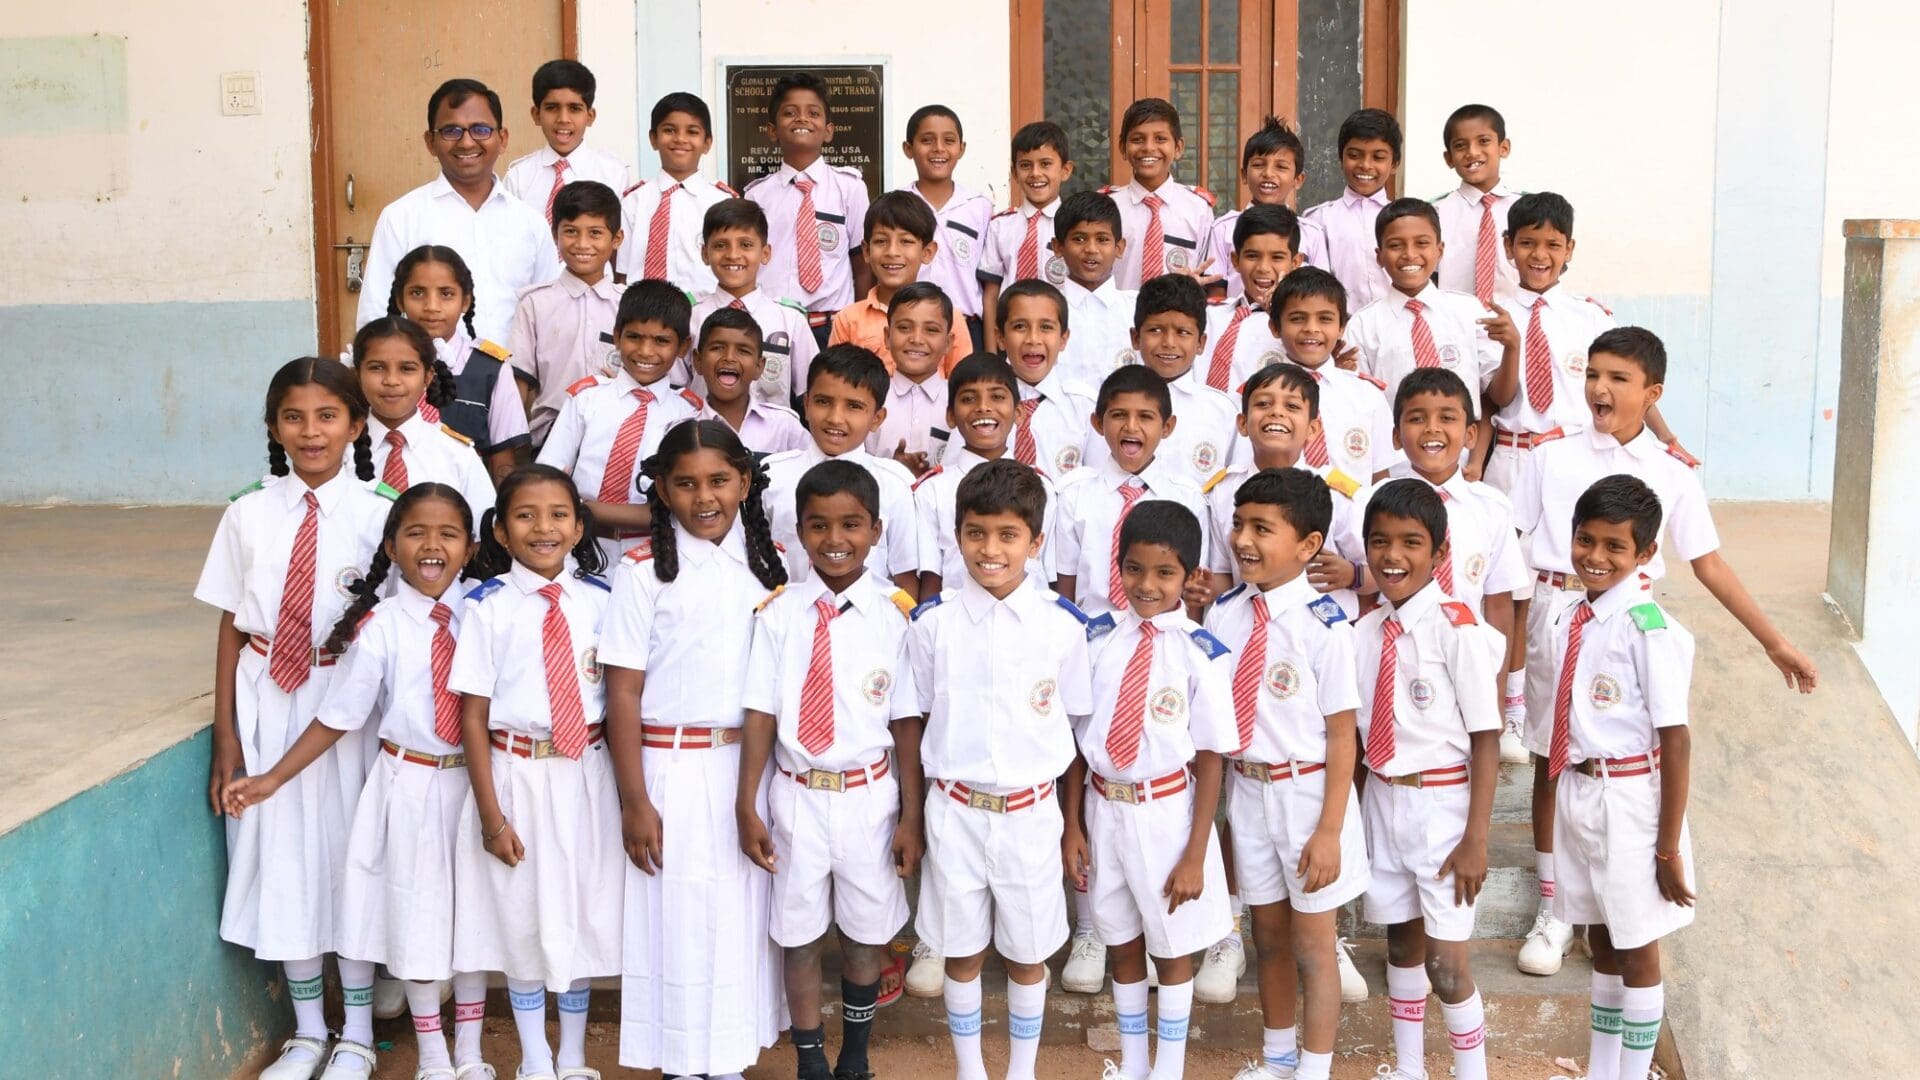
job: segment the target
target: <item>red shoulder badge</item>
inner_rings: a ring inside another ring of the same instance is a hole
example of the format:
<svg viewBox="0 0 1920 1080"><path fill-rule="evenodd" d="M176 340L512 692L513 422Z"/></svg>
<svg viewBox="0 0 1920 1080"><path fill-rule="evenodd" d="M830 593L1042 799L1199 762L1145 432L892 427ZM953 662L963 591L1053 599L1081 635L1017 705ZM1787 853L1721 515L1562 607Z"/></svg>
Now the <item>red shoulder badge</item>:
<svg viewBox="0 0 1920 1080"><path fill-rule="evenodd" d="M935 466L916 480L911 486L911 490L917 491L920 486L929 480L938 475L943 471L943 466Z"/></svg>
<svg viewBox="0 0 1920 1080"><path fill-rule="evenodd" d="M724 192L730 197L739 198L741 194L723 182L715 181L715 186L720 190Z"/></svg>
<svg viewBox="0 0 1920 1080"><path fill-rule="evenodd" d="M1450 623L1456 626L1465 626L1474 625L1477 621L1470 608L1462 603L1454 602L1445 602L1441 606Z"/></svg>
<svg viewBox="0 0 1920 1080"><path fill-rule="evenodd" d="M991 215L995 219L1018 213L1018 206L1008 208Z"/></svg>
<svg viewBox="0 0 1920 1080"><path fill-rule="evenodd" d="M588 375L567 387L566 392L569 396L576 396L581 392L595 385L597 381L596 376Z"/></svg>
<svg viewBox="0 0 1920 1080"><path fill-rule="evenodd" d="M1100 194L1111 195L1118 189L1113 185L1109 184L1098 189Z"/></svg>
<svg viewBox="0 0 1920 1080"><path fill-rule="evenodd" d="M623 556L624 561L635 564L653 559L653 554L651 537L642 537L635 547L626 552Z"/></svg>
<svg viewBox="0 0 1920 1080"><path fill-rule="evenodd" d="M1613 310L1593 296L1586 296L1585 300L1597 307L1610 317L1614 314Z"/></svg>
<svg viewBox="0 0 1920 1080"><path fill-rule="evenodd" d="M1667 454L1691 469L1699 469L1700 461L1683 449L1677 440L1665 446Z"/></svg>
<svg viewBox="0 0 1920 1080"><path fill-rule="evenodd" d="M1387 388L1383 380L1368 374L1360 372L1354 372L1358 377L1364 381L1376 387L1384 393Z"/></svg>
<svg viewBox="0 0 1920 1080"><path fill-rule="evenodd" d="M374 617L376 612L375 609L368 609L359 619L355 625L355 632L356 634L366 626Z"/></svg>
<svg viewBox="0 0 1920 1080"><path fill-rule="evenodd" d="M1204 187L1196 185L1191 189L1200 197L1211 207L1216 206L1217 201L1216 196Z"/></svg>
<svg viewBox="0 0 1920 1080"><path fill-rule="evenodd" d="M696 411L703 409L706 406L704 400L690 388L683 388L680 393L683 399L687 401Z"/></svg>
<svg viewBox="0 0 1920 1080"><path fill-rule="evenodd" d="M623 199L647 185L645 180L641 180L623 191L621 196Z"/></svg>

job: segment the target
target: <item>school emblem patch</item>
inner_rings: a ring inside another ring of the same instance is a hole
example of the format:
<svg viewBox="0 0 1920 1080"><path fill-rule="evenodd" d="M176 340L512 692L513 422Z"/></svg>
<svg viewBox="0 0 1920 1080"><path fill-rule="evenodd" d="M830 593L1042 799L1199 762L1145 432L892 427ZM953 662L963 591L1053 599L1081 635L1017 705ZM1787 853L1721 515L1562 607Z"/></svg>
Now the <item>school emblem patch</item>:
<svg viewBox="0 0 1920 1080"><path fill-rule="evenodd" d="M1260 354L1258 358L1258 368L1264 368L1285 361L1284 351L1277 349L1269 349Z"/></svg>
<svg viewBox="0 0 1920 1080"><path fill-rule="evenodd" d="M1370 446L1370 438L1365 428L1353 428L1348 431L1344 437L1343 444L1349 458L1355 459L1364 458L1368 453Z"/></svg>
<svg viewBox="0 0 1920 1080"><path fill-rule="evenodd" d="M970 252L970 243L968 239L962 236L953 238L950 243L952 249L961 261L968 260Z"/></svg>
<svg viewBox="0 0 1920 1080"><path fill-rule="evenodd" d="M1279 700L1289 699L1298 691L1301 681L1297 669L1289 661L1281 661L1272 665L1266 670L1263 681L1267 691Z"/></svg>
<svg viewBox="0 0 1920 1080"><path fill-rule="evenodd" d="M581 676L588 683L592 685L599 685L603 676L603 669L598 660L597 646L587 648L582 655Z"/></svg>
<svg viewBox="0 0 1920 1080"><path fill-rule="evenodd" d="M824 252L832 252L838 248L840 240L839 230L834 224L826 222L820 222L817 229L817 236L820 249Z"/></svg>
<svg viewBox="0 0 1920 1080"><path fill-rule="evenodd" d="M1069 445L1063 448L1056 456L1055 463L1057 471L1065 473L1077 468L1082 463L1081 450L1076 446Z"/></svg>
<svg viewBox="0 0 1920 1080"><path fill-rule="evenodd" d="M335 584L338 594L344 599L351 600L355 598L354 588L364 579L364 572L357 566L347 566L340 569L336 575Z"/></svg>
<svg viewBox="0 0 1920 1080"><path fill-rule="evenodd" d="M1608 709L1620 703L1623 697L1623 691L1619 682L1613 677L1604 673L1595 675L1590 685L1590 700L1595 709Z"/></svg>
<svg viewBox="0 0 1920 1080"><path fill-rule="evenodd" d="M1029 706L1034 714L1041 717L1051 716L1057 685L1055 679L1045 678L1035 684L1029 694Z"/></svg>
<svg viewBox="0 0 1920 1080"><path fill-rule="evenodd" d="M1049 283L1057 286L1065 283L1068 276L1068 270L1066 262L1063 257L1053 256L1047 260L1044 266L1043 273Z"/></svg>
<svg viewBox="0 0 1920 1080"><path fill-rule="evenodd" d="M878 706L884 703L892 684L892 675L885 669L875 669L864 678L861 685L862 693L871 704Z"/></svg>
<svg viewBox="0 0 1920 1080"><path fill-rule="evenodd" d="M1183 692L1173 687L1165 687L1155 692L1150 699L1148 707L1148 714L1154 721L1164 724L1171 724L1183 720L1186 713L1186 701Z"/></svg>
<svg viewBox="0 0 1920 1080"><path fill-rule="evenodd" d="M1465 565L1465 572L1468 581L1477 584L1483 580L1487 567L1487 560L1483 554L1475 553L1468 558Z"/></svg>
<svg viewBox="0 0 1920 1080"><path fill-rule="evenodd" d="M1165 264L1168 272L1183 272L1188 268L1190 261L1187 251L1183 248L1168 244L1165 248Z"/></svg>
<svg viewBox="0 0 1920 1080"><path fill-rule="evenodd" d="M1210 442L1202 442L1193 447L1192 458L1192 464L1199 473L1209 476L1215 471L1220 455L1218 448Z"/></svg>
<svg viewBox="0 0 1920 1080"><path fill-rule="evenodd" d="M1115 370L1135 362L1137 358L1135 351L1131 348L1123 348L1114 355L1113 366Z"/></svg>
<svg viewBox="0 0 1920 1080"><path fill-rule="evenodd" d="M1584 353L1576 352L1569 352L1563 360L1563 365L1568 373L1578 376L1583 375L1587 366L1587 357Z"/></svg>
<svg viewBox="0 0 1920 1080"><path fill-rule="evenodd" d="M785 389L787 385L787 357L777 354L766 354L762 376L759 382L763 390L776 400L784 401L787 396Z"/></svg>
<svg viewBox="0 0 1920 1080"><path fill-rule="evenodd" d="M617 348L610 348L602 360L599 374L609 377L617 377L622 368L620 355Z"/></svg>
<svg viewBox="0 0 1920 1080"><path fill-rule="evenodd" d="M1409 685L1409 696L1414 706L1422 710L1430 709L1435 700L1435 691L1433 685L1427 680L1423 678L1415 678Z"/></svg>
<svg viewBox="0 0 1920 1080"><path fill-rule="evenodd" d="M1458 365L1460 357L1459 351L1456 346L1449 344L1439 348L1440 366L1451 369Z"/></svg>

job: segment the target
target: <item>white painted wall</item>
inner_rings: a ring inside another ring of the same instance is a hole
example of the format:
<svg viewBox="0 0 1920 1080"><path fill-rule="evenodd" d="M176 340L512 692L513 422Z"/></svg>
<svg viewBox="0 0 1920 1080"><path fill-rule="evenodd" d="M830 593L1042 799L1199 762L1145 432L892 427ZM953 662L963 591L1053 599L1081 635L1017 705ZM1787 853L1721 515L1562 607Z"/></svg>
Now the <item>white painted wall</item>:
<svg viewBox="0 0 1920 1080"><path fill-rule="evenodd" d="M582 0L578 5L578 58L594 73L597 85L595 104L596 118L591 134L592 144L632 165L638 160L640 148L645 146L644 127L651 102L640 103L635 49L636 31L636 6L633 0Z"/></svg>
<svg viewBox="0 0 1920 1080"><path fill-rule="evenodd" d="M1829 102L1829 135L1826 151L1826 201L1823 258L1822 293L1837 298L1841 292L1844 245L1840 223L1849 218L1920 218L1920 139L1914 138L1906 104L1912 88L1913 44L1920 41L1920 6L1902 0L1848 0L1834 4L1832 81Z"/></svg>
<svg viewBox="0 0 1920 1080"><path fill-rule="evenodd" d="M0 137L0 237L5 237L6 257L0 260L0 301L7 305L309 299L313 296L306 18L304 4L198 0L189 26L174 4L100 0L69 0L55 4L8 1L0 25L7 38L109 34L127 38L128 131L123 135L29 134ZM227 118L220 111L220 73L246 71L260 74L261 113Z"/></svg>

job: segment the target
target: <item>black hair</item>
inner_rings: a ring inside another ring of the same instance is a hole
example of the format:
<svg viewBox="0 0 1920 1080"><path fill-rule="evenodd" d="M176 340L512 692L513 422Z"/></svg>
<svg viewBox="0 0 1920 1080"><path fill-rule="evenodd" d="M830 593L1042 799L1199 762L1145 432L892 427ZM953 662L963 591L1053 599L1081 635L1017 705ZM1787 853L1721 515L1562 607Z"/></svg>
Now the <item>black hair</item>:
<svg viewBox="0 0 1920 1080"><path fill-rule="evenodd" d="M1028 123L1017 130L1011 140L1011 159L1016 162L1020 155L1033 153L1046 147L1056 150L1063 164L1072 160L1068 136L1062 127L1051 121L1042 120Z"/></svg>
<svg viewBox="0 0 1920 1080"><path fill-rule="evenodd" d="M1442 367L1416 368L1403 377L1396 390L1392 404L1392 417L1397 426L1408 403L1417 395L1434 394L1452 398L1461 403L1468 426L1475 424L1477 411L1474 396L1462 379L1454 372Z"/></svg>
<svg viewBox="0 0 1920 1080"><path fill-rule="evenodd" d="M746 310L729 307L724 307L714 311L706 317L699 331L696 351L704 347L716 330L735 330L749 335L757 354L763 346L763 331L755 318Z"/></svg>
<svg viewBox="0 0 1920 1080"><path fill-rule="evenodd" d="M504 115L499 95L480 81L469 78L454 78L441 83L430 96L427 108L427 130L433 132L438 109L442 104L456 109L476 94L484 99L492 112L496 126L504 125Z"/></svg>
<svg viewBox="0 0 1920 1080"><path fill-rule="evenodd" d="M590 70L582 63L569 59L554 59L543 63L537 68L532 77L532 104L537 108L543 103L547 95L556 90L567 89L578 93L588 108L594 107L596 88L596 79Z"/></svg>
<svg viewBox="0 0 1920 1080"><path fill-rule="evenodd" d="M1236 508L1250 504L1270 505L1278 508L1282 517L1301 539L1317 532L1322 538L1323 545L1330 532L1333 511L1331 492L1325 480L1310 471L1298 468L1262 469L1241 483L1234 495L1233 503Z"/></svg>
<svg viewBox="0 0 1920 1080"><path fill-rule="evenodd" d="M710 136L713 128L709 106L702 98L690 92L676 91L662 96L653 106L650 117L649 131L657 130L670 113L681 112L693 116Z"/></svg>
<svg viewBox="0 0 1920 1080"><path fill-rule="evenodd" d="M1415 521L1427 532L1433 549L1437 550L1447 537L1448 523L1446 507L1437 491L1423 480L1411 478L1390 479L1375 490L1364 511L1362 533L1363 539L1371 535L1376 518L1383 515Z"/></svg>
<svg viewBox="0 0 1920 1080"><path fill-rule="evenodd" d="M794 493L796 521L804 519L807 501L814 497L824 497L843 493L852 495L863 507L871 519L880 521L880 496L877 482L866 468L854 462L841 459L828 459L812 466L799 479Z"/></svg>
<svg viewBox="0 0 1920 1080"><path fill-rule="evenodd" d="M365 426L370 410L359 384L358 374L337 360L329 358L301 357L283 364L271 378L265 400L264 419L268 432L267 439L269 471L272 476L286 476L291 472L284 447L272 436L278 411L290 390L302 386L315 385L338 398L347 407L349 418L362 424L362 432L353 444L354 473L361 480L370 482L374 477L370 435Z"/></svg>
<svg viewBox="0 0 1920 1080"><path fill-rule="evenodd" d="M425 391L425 400L437 409L446 409L453 401L455 375L438 354L431 337L420 325L398 315L388 315L368 322L357 331L351 344L351 354L357 380L368 349L374 341L390 338L403 338L412 346L431 377Z"/></svg>
<svg viewBox="0 0 1920 1080"><path fill-rule="evenodd" d="M691 317L692 305L684 291L666 281L658 279L643 279L628 286L621 297L613 327L615 338L631 323L654 322L677 334L683 343L691 337Z"/></svg>
<svg viewBox="0 0 1920 1080"><path fill-rule="evenodd" d="M1244 172L1254 157L1268 157L1283 150L1293 154L1295 174L1304 172L1306 153L1303 145L1297 134L1280 119L1272 115L1263 116L1261 127L1246 140L1243 150L1241 167Z"/></svg>
<svg viewBox="0 0 1920 1080"><path fill-rule="evenodd" d="M875 408L884 407L890 385L890 379L883 361L873 352L859 345L843 343L838 345L831 345L817 354L809 366L806 387L809 392L814 383L823 376L834 376L871 395Z"/></svg>
<svg viewBox="0 0 1920 1080"><path fill-rule="evenodd" d="M1432 203L1424 199L1409 197L1403 197L1391 201L1381 209L1375 220L1374 229L1377 244L1382 243L1387 227L1395 221L1405 218L1418 218L1428 223L1433 229L1437 241L1441 235L1440 220L1436 209Z"/></svg>
<svg viewBox="0 0 1920 1080"><path fill-rule="evenodd" d="M704 216L702 228L702 244L709 242L716 233L730 229L743 229L755 233L764 244L769 238L769 227L764 210L758 203L744 198L733 197L721 200L708 208Z"/></svg>
<svg viewBox="0 0 1920 1080"><path fill-rule="evenodd" d="M442 245L420 245L409 252L396 263L387 311L388 316L404 316L402 302L405 287L413 271L420 265L436 263L448 266L456 282L466 294L467 304L462 320L470 337L479 338L474 325L475 296L474 279L466 262L454 248Z"/></svg>
<svg viewBox="0 0 1920 1080"><path fill-rule="evenodd" d="M1116 396L1127 393L1145 394L1153 400L1163 418L1172 416L1172 399L1167 381L1151 369L1142 364L1128 363L1115 368L1100 384L1096 404L1096 415L1103 415Z"/></svg>
<svg viewBox="0 0 1920 1080"><path fill-rule="evenodd" d="M1453 111L1446 120L1443 130L1443 148L1451 151L1451 144L1456 126L1469 121L1477 120L1485 122L1490 126L1498 140L1505 141L1508 137L1504 118L1498 110L1485 104L1473 103L1461 106Z"/></svg>
<svg viewBox="0 0 1920 1080"><path fill-rule="evenodd" d="M339 655L354 640L365 616L380 600L380 591L391 568L387 547L393 543L408 512L417 505L430 499L437 499L454 505L459 513L466 535L470 538L473 533L473 513L464 496L457 489L441 483L424 481L412 485L394 501L384 525L382 539L365 574L350 587L355 597L336 622L323 646L324 650Z"/></svg>
<svg viewBox="0 0 1920 1080"><path fill-rule="evenodd" d="M1597 336L1587 349L1589 357L1597 353L1604 353L1627 360L1641 369L1649 386L1664 383L1668 362L1664 343L1653 332L1637 326L1624 326L1610 329Z"/></svg>
<svg viewBox="0 0 1920 1080"><path fill-rule="evenodd" d="M803 70L791 72L781 76L775 83L769 98L767 115L769 123L777 125L779 110L788 96L797 91L811 92L820 99L824 113L830 120L831 114L828 85L819 74Z"/></svg>
<svg viewBox="0 0 1920 1080"><path fill-rule="evenodd" d="M883 226L907 231L924 245L932 242L938 223L928 203L918 195L907 191L890 191L880 195L870 203L863 224L863 240L870 241L876 228Z"/></svg>
<svg viewBox="0 0 1920 1080"><path fill-rule="evenodd" d="M1318 298L1329 300L1336 306L1342 327L1348 322L1347 294L1343 285L1335 275L1328 271L1317 267L1302 265L1283 276L1277 285L1269 304L1269 319L1277 334L1288 300Z"/></svg>
<svg viewBox="0 0 1920 1080"><path fill-rule="evenodd" d="M957 113L949 107L941 104L930 104L920 107L911 114L906 129L906 141L910 143L914 140L921 125L927 120L934 117L943 117L952 121L960 138L964 143L964 129Z"/></svg>
<svg viewBox="0 0 1920 1080"><path fill-rule="evenodd" d="M1599 520L1611 524L1630 523L1636 555L1647 551L1658 537L1664 511L1657 494L1641 480L1629 474L1613 474L1596 481L1579 496L1574 506L1572 526L1575 533L1588 521Z"/></svg>
<svg viewBox="0 0 1920 1080"><path fill-rule="evenodd" d="M1047 490L1035 470L1009 456L981 464L970 471L958 486L955 495L956 532L969 515L990 515L1010 513L1019 517L1035 537L1041 535L1047 504Z"/></svg>
<svg viewBox="0 0 1920 1080"><path fill-rule="evenodd" d="M1055 304L1062 332L1068 331L1069 308L1065 297L1057 287L1041 279L1033 278L1018 281L1001 290L997 296L995 315L996 327L1004 329L1013 300L1028 297L1041 297Z"/></svg>
<svg viewBox="0 0 1920 1080"><path fill-rule="evenodd" d="M1299 394L1305 402L1309 419L1317 419L1320 414L1320 386L1313 374L1294 363L1273 363L1262 367L1246 380L1241 390L1241 411L1244 416L1249 409L1253 394L1276 381Z"/></svg>
<svg viewBox="0 0 1920 1080"><path fill-rule="evenodd" d="M1115 558L1117 563L1124 561L1126 554L1136 544L1161 545L1171 549L1185 573L1190 574L1199 565L1202 542L1200 523L1191 510L1177 502L1156 499L1144 502L1127 514L1122 521Z"/></svg>
<svg viewBox="0 0 1920 1080"><path fill-rule="evenodd" d="M931 281L922 280L909 283L897 290L888 305L887 314L889 319L903 307L909 304L928 301L936 301L944 319L951 328L953 321L953 301L939 285Z"/></svg>
<svg viewBox="0 0 1920 1080"><path fill-rule="evenodd" d="M1397 164L1402 158L1403 138L1401 127L1392 114L1384 110L1372 108L1363 108L1349 115L1339 126L1337 140L1337 151L1343 155L1346 145L1353 140L1376 139L1386 142L1390 147L1394 160Z"/></svg>
<svg viewBox="0 0 1920 1080"><path fill-rule="evenodd" d="M1170 273L1146 280L1140 286L1134 307L1133 330L1140 330L1150 316L1171 312L1185 315L1192 319L1201 334L1205 333L1207 322L1207 302L1204 288L1191 275Z"/></svg>
<svg viewBox="0 0 1920 1080"><path fill-rule="evenodd" d="M535 463L518 466L501 481L498 487L495 505L484 510L479 524L480 546L469 563L469 577L490 578L509 572L514 561L511 552L494 536L494 526L508 516L514 494L521 488L538 482L550 482L562 485L570 497L574 512L582 527L581 537L570 552L576 561L575 577L583 579L591 575L603 573L608 567L605 554L596 540L594 517L570 476L566 472L549 465Z"/></svg>
<svg viewBox="0 0 1920 1080"><path fill-rule="evenodd" d="M1019 396L1018 381L1009 362L998 354L987 352L977 352L969 355L956 364L948 376L948 401L952 402L961 389L971 384L988 383L1005 387L1017 403Z"/></svg>
<svg viewBox="0 0 1920 1080"><path fill-rule="evenodd" d="M651 515L650 533L653 569L658 580L668 584L678 577L677 541L672 516L666 500L666 480L681 457L700 449L713 449L749 479L749 490L738 510L743 526L749 570L764 587L773 590L788 581L779 549L775 546L762 498L769 479L734 431L721 420L686 420L668 429L654 454L641 463L642 474L652 481L647 494Z"/></svg>
<svg viewBox="0 0 1920 1080"><path fill-rule="evenodd" d="M560 224L586 216L598 216L610 231L617 232L622 228L623 217L619 194L605 184L590 180L571 181L563 186L554 198L552 230L557 238Z"/></svg>
<svg viewBox="0 0 1920 1080"><path fill-rule="evenodd" d="M1520 196L1509 209L1505 236L1510 240L1522 229L1541 226L1551 227L1570 240L1573 236L1574 211L1569 201L1554 192L1534 192Z"/></svg>
<svg viewBox="0 0 1920 1080"><path fill-rule="evenodd" d="M1116 240L1124 239L1122 219L1117 203L1110 195L1096 190L1075 192L1065 198L1056 212L1054 220L1054 239L1063 245L1073 228L1085 224L1108 224Z"/></svg>
<svg viewBox="0 0 1920 1080"><path fill-rule="evenodd" d="M1252 237L1263 235L1273 235L1286 239L1289 254L1298 255L1301 250L1301 231L1297 215L1288 207L1277 205L1255 205L1242 212L1236 220L1232 235L1233 250L1238 253Z"/></svg>
<svg viewBox="0 0 1920 1080"><path fill-rule="evenodd" d="M1180 116L1176 108L1167 100L1160 98L1143 98L1130 104L1122 115L1120 138L1123 143L1130 132L1143 124L1158 121L1167 123L1170 127L1173 138L1178 141L1183 139Z"/></svg>

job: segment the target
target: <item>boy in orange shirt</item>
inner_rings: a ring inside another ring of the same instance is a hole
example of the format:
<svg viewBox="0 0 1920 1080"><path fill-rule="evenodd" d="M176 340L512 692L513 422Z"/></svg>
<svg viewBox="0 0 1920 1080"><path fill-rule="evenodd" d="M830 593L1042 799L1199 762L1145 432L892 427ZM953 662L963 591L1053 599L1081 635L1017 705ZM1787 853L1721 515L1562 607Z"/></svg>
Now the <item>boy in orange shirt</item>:
<svg viewBox="0 0 1920 1080"><path fill-rule="evenodd" d="M865 297L833 314L828 345L855 344L874 352L883 361L890 377L896 370L887 342L888 310L897 290L918 280L920 272L931 264L939 247L934 238L937 222L929 205L917 195L901 190L880 195L870 206L864 220L862 250L874 283ZM967 349L949 333L939 370L943 376L967 354Z"/></svg>

